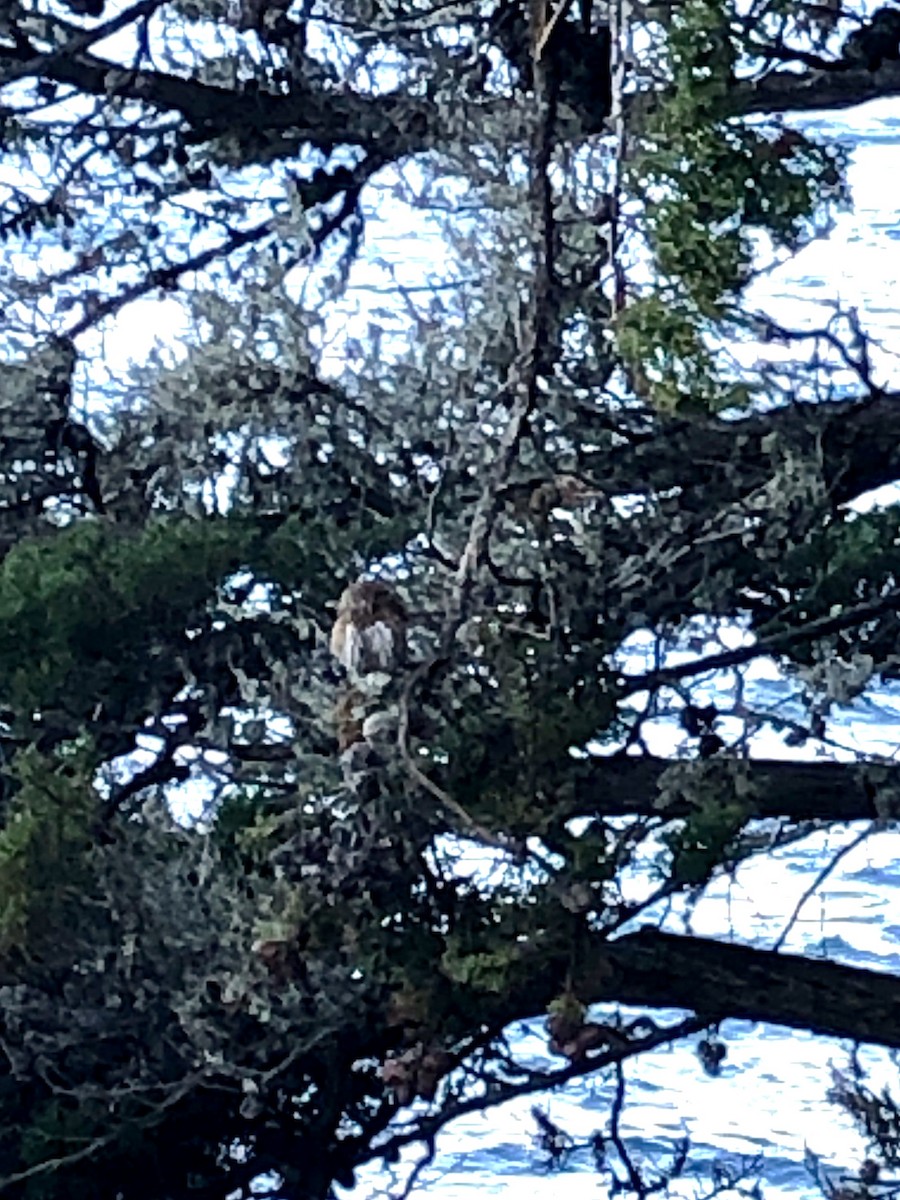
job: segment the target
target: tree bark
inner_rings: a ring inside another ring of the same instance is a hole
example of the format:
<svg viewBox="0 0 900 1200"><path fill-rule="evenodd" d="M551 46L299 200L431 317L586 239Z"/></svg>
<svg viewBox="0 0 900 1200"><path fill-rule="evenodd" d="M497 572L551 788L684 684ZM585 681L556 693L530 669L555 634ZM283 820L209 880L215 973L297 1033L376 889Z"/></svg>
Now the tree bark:
<svg viewBox="0 0 900 1200"><path fill-rule="evenodd" d="M762 1021L825 1036L900 1048L900 1009L896 976L887 972L861 969L821 960L713 940L668 934L648 926L610 943L598 938L582 947L580 970L573 972L570 961L548 962L539 949L524 956L507 992L493 1001L484 997L485 1019L502 1018L508 1023L538 1016L569 985L584 1004L619 1003L646 1009L675 1008L695 1013L710 1024L727 1019Z"/></svg>
<svg viewBox="0 0 900 1200"><path fill-rule="evenodd" d="M865 66L836 70L778 71L756 82L738 86L731 97L739 113L776 113L842 109L884 97L900 94L900 62L887 62L878 71L869 71Z"/></svg>
<svg viewBox="0 0 900 1200"><path fill-rule="evenodd" d="M847 503L865 492L900 479L900 395L891 393L872 398L829 404L800 404L737 421L717 419L661 422L658 430L638 445L604 454L602 486L609 495L633 494L640 479L649 493L692 484L690 469L699 464L705 469L701 486L709 504L709 471L716 471L715 500L737 498L763 485L772 473L772 459L766 443L775 432L783 439L810 442L820 448L825 485L834 504Z"/></svg>
<svg viewBox="0 0 900 1200"><path fill-rule="evenodd" d="M64 48L43 54L35 49L26 55L29 72L93 95L141 101L157 109L179 112L193 129L192 143L227 138L241 147L244 163L263 162L294 154L306 142L328 153L334 147L336 127L340 129L340 142L402 158L459 132L459 113L448 118L436 105L399 93L381 97L337 93L306 85L287 95L264 93L252 95L159 71L125 71L84 49L84 30L72 30L72 52ZM865 69L778 71L762 79L738 84L730 95L733 115L844 109L876 98L900 94L900 64L890 61L874 72ZM474 143L508 107L507 99L473 104L467 120ZM7 73L13 79L22 69L23 53L0 48L0 82ZM562 124L561 131L570 138L587 137L593 130L581 127L578 114L571 113ZM658 102L656 93L639 93L630 103L635 119Z"/></svg>
<svg viewBox="0 0 900 1200"><path fill-rule="evenodd" d="M684 1008L717 1020L729 1018L768 1022L827 1036L864 1041L895 1048L900 1047L900 1006L897 1002L897 978L890 973L870 971L802 957L709 940L664 934L649 926L610 945L598 947L580 982L583 998L593 1002L612 1001L641 1006Z"/></svg>
<svg viewBox="0 0 900 1200"><path fill-rule="evenodd" d="M846 822L885 819L900 813L900 767L878 764L721 759L715 765L722 768L723 801L729 799L730 773L748 782L738 788L750 819L785 818L794 822L815 821ZM662 779L674 767L690 776L691 769L706 770L710 764L696 760L677 761L649 756L609 757L565 762L565 773L557 782L543 781L543 791L555 798L545 804L558 821L587 816L611 817L634 816L670 819L685 818L695 809L693 803ZM243 749L239 746L231 752L251 762L286 765L295 761L295 751L291 745L268 745Z"/></svg>
<svg viewBox="0 0 900 1200"><path fill-rule="evenodd" d="M815 820L834 821L870 820L888 816L895 809L900 783L900 767L830 763L811 763L763 760L733 761L733 773L750 781L746 803L749 818L786 818L797 821ZM669 793L663 806L661 783L666 770L690 768L690 764L649 757L610 758L585 760L567 764L567 775L572 781L572 793L559 809L561 817L580 815L686 817L693 809L688 799ZM697 763L698 769L707 769L707 764ZM723 786L728 787L727 775L723 775Z"/></svg>

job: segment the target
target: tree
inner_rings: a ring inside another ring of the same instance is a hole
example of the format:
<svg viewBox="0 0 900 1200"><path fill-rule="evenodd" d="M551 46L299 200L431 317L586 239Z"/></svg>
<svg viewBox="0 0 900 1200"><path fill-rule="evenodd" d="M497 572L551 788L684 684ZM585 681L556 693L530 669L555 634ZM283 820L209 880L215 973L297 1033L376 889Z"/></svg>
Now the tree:
<svg viewBox="0 0 900 1200"><path fill-rule="evenodd" d="M721 873L831 822L895 823L898 775L890 761L851 761L836 748L831 713L898 672L897 506L857 512L850 502L900 475L897 407L857 316L837 309L819 328L791 328L751 306L746 290L761 270L821 234L846 198L843 152L775 119L786 111L833 109L900 92L900 42L889 14L864 23L830 4L688 0L678 5L555 6L537 1L324 0L316 5L142 0L128 8L70 0L65 8L10 3L1 30L5 347L0 533L2 816L0 844L0 1191L18 1197L223 1198L278 1186L285 1197L319 1200L370 1162L392 1162L465 1112L606 1070L659 1046L693 1038L710 1074L722 1063L721 1020L742 1016L900 1049L895 978L828 961L659 931L660 901L696 897ZM139 299L164 296L181 303L190 336L110 379L102 340ZM894 1165L896 1109L850 1073L835 1089ZM772 658L795 689L792 719L742 699L746 668ZM519 1063L503 1037L511 1021L543 1015L552 1068ZM634 1194L647 1189L618 1134L621 1089L597 1161ZM384 588L348 631L327 648L339 596L360 576ZM669 761L649 752L647 726L666 717L684 729L683 753ZM770 761L758 753L759 728L816 752L806 761ZM639 1020L604 1024L587 1010L599 1001L639 1006ZM429 253L410 264L418 243L376 237L412 220ZM649 860L646 894L629 899L622 880ZM459 854L478 852L494 865L483 877L460 869ZM205 803L190 821L172 809L179 794ZM867 1195L881 1168L867 1162L852 1190ZM756 348L757 366L737 369L733 347Z"/></svg>

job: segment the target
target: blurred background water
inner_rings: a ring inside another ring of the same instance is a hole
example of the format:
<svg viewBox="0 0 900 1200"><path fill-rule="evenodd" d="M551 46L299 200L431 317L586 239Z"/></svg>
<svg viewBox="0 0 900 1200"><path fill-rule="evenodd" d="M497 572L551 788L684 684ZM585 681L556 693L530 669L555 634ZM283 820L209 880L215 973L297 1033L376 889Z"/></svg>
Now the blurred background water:
<svg viewBox="0 0 900 1200"><path fill-rule="evenodd" d="M834 1068L846 1068L850 1045L762 1024L733 1021L721 1026L728 1053L720 1078L706 1076L691 1044L659 1050L625 1067L629 1093L621 1127L637 1162L667 1164L677 1139L689 1135L693 1168L679 1189L686 1194L705 1193L713 1160L756 1158L764 1196L822 1196L804 1163L807 1150L822 1158L834 1183L858 1167L866 1148L847 1117L825 1099ZM900 180L900 101L886 99L846 113L806 117L797 127L841 142L851 153L852 212L839 215L831 235L807 247L790 263L755 283L753 299L793 329L826 322L835 302L857 311L863 328L880 343L873 356L878 383L896 388L900 382L900 205L893 181ZM586 1155L572 1160L564 1171L548 1172L535 1142L536 1126L530 1114L533 1097L458 1120L439 1136L434 1163L422 1174L413 1195L428 1190L441 1200L483 1195L543 1200L563 1194L569 1200L603 1196L605 1188ZM900 832L876 832L852 849L803 906L782 948L871 970L900 973ZM827 859L860 835L863 825L840 825L738 869L735 878L714 883L688 915L682 907L666 914L664 928L691 933L772 947ZM832 721L828 732L847 749L829 752L838 759L866 749L890 757L900 750L900 688L887 688L861 698ZM583 1139L606 1126L612 1092L610 1079L579 1080L538 1099L543 1111L570 1134ZM756 665L749 694L761 709L778 707L789 716L793 685L770 664ZM533 1021L510 1031L517 1054L550 1065L541 1021ZM899 1079L887 1053L868 1048L859 1056L876 1087ZM812 757L816 750L787 748L783 739L770 733L753 741L756 757ZM657 753L671 752L685 736L673 723L660 722L650 746ZM884 488L859 500L860 509L900 499L896 488ZM363 1190L385 1187L384 1175L361 1181Z"/></svg>

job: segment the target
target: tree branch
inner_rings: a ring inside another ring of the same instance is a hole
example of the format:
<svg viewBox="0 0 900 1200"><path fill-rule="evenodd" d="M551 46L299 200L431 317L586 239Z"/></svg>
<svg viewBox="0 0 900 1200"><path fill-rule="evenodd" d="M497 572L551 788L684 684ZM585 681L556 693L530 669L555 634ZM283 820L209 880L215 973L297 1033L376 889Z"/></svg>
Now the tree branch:
<svg viewBox="0 0 900 1200"><path fill-rule="evenodd" d="M846 503L863 493L900 479L900 395L893 394L829 404L799 404L735 422L718 419L660 422L657 431L636 445L624 447L604 456L602 488L607 495L633 494L638 478L653 493L685 484L685 463L698 464L715 471L721 487L733 479L732 493L741 496L761 486L771 475L772 459L765 447L773 433L809 439L821 447L824 482L834 505Z"/></svg>
<svg viewBox="0 0 900 1200"><path fill-rule="evenodd" d="M243 163L262 162L295 154L307 143L329 154L335 145L335 130L340 130L340 145L355 146L394 158L424 149L431 126L443 129L446 124L434 107L416 99L391 95L374 97L340 93L305 87L285 96L263 91L253 94L160 72L120 68L88 53L67 58L48 57L45 62L45 77L95 97L138 100L160 111L178 112L195 132L190 141L200 143L226 136L238 142ZM14 56L0 53L0 72L20 66ZM234 157L234 145L226 152L229 161Z"/></svg>
<svg viewBox="0 0 900 1200"><path fill-rule="evenodd" d="M575 988L583 1001L614 1002L645 1007L675 1007L702 1014L712 1022L730 1018L766 1022L804 1030L823 1036L846 1038L900 1048L900 1006L896 1005L897 985L894 975L712 940L676 936L646 927L611 944L597 943L592 957L588 952L585 969Z"/></svg>
<svg viewBox="0 0 900 1200"><path fill-rule="evenodd" d="M746 776L752 783L745 801L749 818L786 818L797 822L809 820L852 821L884 818L890 811L900 783L900 767L819 762L813 763L734 759L716 763L733 769L736 776ZM568 798L557 801L561 818L578 815L687 817L694 809L690 799L666 788L664 804L662 786L664 773L675 769L689 771L692 764L651 757L609 757L566 763L566 777L570 781ZM709 769L706 763L697 762L697 771Z"/></svg>
<svg viewBox="0 0 900 1200"><path fill-rule="evenodd" d="M156 71L122 69L89 52L70 54L65 46L61 51L37 56L24 65L18 53L0 51L0 76L18 77L24 69L94 96L142 101L159 110L179 112L194 131L197 143L225 136L237 141L244 163L270 161L295 154L305 142L328 154L335 146L335 129L340 129L340 144L387 151L392 159L419 152L451 132L438 106L401 92L377 97L302 85L286 95L263 91L253 94ZM733 114L841 109L900 92L900 64L891 62L872 73L866 69L783 71L737 85L730 96ZM472 104L469 120L473 142L482 137L499 115L509 112L507 99ZM645 92L631 99L629 107L633 121L659 102L657 92ZM582 128L577 114L568 113L558 132L576 139L595 130ZM149 0L116 19L116 29L153 7ZM77 48L94 40L95 30L73 43Z"/></svg>
<svg viewBox="0 0 900 1200"><path fill-rule="evenodd" d="M87 49L90 45L113 35L133 23L148 20L167 0L140 0L135 5L120 12L113 18L89 29L73 28L69 40L58 48L47 52L34 51L33 56L17 62L16 57L8 54L0 56L0 61L10 61L11 65L0 70L0 88L20 79L52 73L53 68ZM56 20L54 24L64 26L63 22Z"/></svg>
<svg viewBox="0 0 900 1200"><path fill-rule="evenodd" d="M894 588L876 599L853 606L839 613L811 620L799 626L782 629L751 644L634 675L624 674L620 677L629 693L655 688L681 680L741 665L760 657L788 651L795 646L808 644L819 638L855 629L869 621L900 610L900 588Z"/></svg>
<svg viewBox="0 0 900 1200"><path fill-rule="evenodd" d="M878 71L870 71L863 65L856 68L836 70L783 71L775 72L758 81L737 86L730 98L737 111L741 114L799 112L842 109L884 97L900 94L900 62L886 62Z"/></svg>

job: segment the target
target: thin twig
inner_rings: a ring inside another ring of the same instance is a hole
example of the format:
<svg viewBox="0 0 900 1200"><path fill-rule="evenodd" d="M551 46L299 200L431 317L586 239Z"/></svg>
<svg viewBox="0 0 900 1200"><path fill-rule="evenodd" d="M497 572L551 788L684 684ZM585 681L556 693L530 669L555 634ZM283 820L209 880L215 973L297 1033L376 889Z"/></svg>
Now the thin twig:
<svg viewBox="0 0 900 1200"><path fill-rule="evenodd" d="M780 631L749 645L640 674L622 674L619 679L628 692L657 687L693 676L744 664L764 655L777 653L822 637L852 629L867 621L900 609L900 588L894 588L878 599L864 602L837 615L817 618L799 627Z"/></svg>
<svg viewBox="0 0 900 1200"><path fill-rule="evenodd" d="M847 855L882 827L880 822L872 822L859 834L836 852L818 873L800 897L789 919L781 933L772 946L773 951L781 950L803 907Z"/></svg>
<svg viewBox="0 0 900 1200"><path fill-rule="evenodd" d="M40 53L0 74L0 88L20 79L46 74L48 70L79 54L95 42L113 35L131 23L151 17L167 0L140 0L140 2L104 23L87 30L78 30L64 45L46 53ZM63 28L72 28L65 23L56 19L55 24Z"/></svg>

